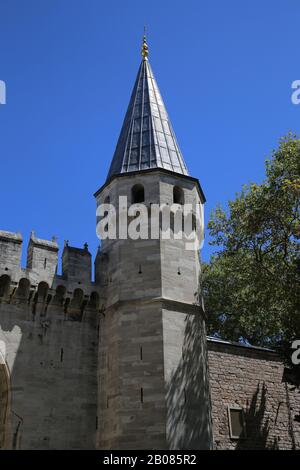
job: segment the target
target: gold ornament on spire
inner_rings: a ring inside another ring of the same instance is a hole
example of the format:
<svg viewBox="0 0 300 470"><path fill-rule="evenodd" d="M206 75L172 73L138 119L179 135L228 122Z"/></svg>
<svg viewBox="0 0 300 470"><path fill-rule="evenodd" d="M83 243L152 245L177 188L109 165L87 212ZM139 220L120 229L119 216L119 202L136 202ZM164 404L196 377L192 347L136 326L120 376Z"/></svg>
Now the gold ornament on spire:
<svg viewBox="0 0 300 470"><path fill-rule="evenodd" d="M146 35L144 31L143 42L141 52L142 57L145 59L147 59L149 54L148 46L147 44Z"/></svg>

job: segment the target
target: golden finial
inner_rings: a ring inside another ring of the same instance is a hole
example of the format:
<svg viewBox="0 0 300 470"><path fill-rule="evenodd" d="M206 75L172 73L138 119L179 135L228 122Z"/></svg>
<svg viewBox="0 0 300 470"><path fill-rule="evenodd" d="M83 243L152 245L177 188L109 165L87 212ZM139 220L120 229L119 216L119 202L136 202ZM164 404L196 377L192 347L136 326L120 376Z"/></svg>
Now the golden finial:
<svg viewBox="0 0 300 470"><path fill-rule="evenodd" d="M144 26L144 32L143 41L142 45L141 54L144 59L147 59L149 54L149 52L146 37L146 29Z"/></svg>

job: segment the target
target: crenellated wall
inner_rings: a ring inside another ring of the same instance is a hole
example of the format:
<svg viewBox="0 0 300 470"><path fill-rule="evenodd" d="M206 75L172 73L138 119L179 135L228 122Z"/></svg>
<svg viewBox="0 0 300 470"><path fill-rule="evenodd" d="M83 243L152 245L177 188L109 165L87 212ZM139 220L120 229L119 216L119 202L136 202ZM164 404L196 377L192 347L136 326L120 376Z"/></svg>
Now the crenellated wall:
<svg viewBox="0 0 300 470"><path fill-rule="evenodd" d="M99 290L91 278L91 257L86 244L83 249L70 247L65 243L63 255L63 275L57 275L58 252L59 248L55 240L50 241L39 239L31 234L27 252L27 265L25 269L21 268L22 235L1 231L0 236L0 354L5 365L10 386L9 399L9 418L0 431L5 447L17 449L91 449L95 447L95 436L97 425L97 357L98 327L100 303Z"/></svg>

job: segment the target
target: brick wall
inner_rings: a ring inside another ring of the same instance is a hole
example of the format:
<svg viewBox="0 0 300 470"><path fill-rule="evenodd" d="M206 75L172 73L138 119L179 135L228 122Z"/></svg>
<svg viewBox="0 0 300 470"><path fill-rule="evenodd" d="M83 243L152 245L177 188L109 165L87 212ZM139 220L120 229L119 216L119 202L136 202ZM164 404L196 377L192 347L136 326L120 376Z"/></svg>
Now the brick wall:
<svg viewBox="0 0 300 470"><path fill-rule="evenodd" d="M284 367L279 357L273 352L257 348L250 348L213 340L208 340L208 346L210 385L211 391L214 444L216 449L261 449L265 448L286 449L300 449L300 423L295 420L295 416L300 414L300 394L283 379ZM247 437L244 439L234 439L230 437L228 406L241 407L244 411L245 422Z"/></svg>

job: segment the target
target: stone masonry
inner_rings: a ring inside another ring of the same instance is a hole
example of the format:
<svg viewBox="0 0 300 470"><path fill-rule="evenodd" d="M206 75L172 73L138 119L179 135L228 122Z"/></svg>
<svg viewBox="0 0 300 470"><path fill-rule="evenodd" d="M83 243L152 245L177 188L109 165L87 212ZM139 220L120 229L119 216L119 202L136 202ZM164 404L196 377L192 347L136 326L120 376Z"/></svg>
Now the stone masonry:
<svg viewBox="0 0 300 470"><path fill-rule="evenodd" d="M87 249L79 249L70 247L66 244L63 255L64 267L62 276L56 275L58 247L55 241L38 240L32 233L28 247L27 266L24 270L20 264L22 244L22 236L1 231L0 237L0 363L6 365L10 383L9 392L8 409L0 428L0 436L6 434L5 447L16 449L90 449L95 447L95 436L97 424L97 397L96 388L99 296L90 278L91 266L91 256Z"/></svg>
<svg viewBox="0 0 300 470"><path fill-rule="evenodd" d="M200 270L199 259L194 251L185 251L185 238L181 240L140 240L104 240L98 256L106 261L102 278L106 278L105 287L100 293L105 302L105 309L100 320L99 369L99 423L98 444L100 448L122 448L126 449L153 448L210 448L212 444L211 426L204 319L198 295L198 282ZM162 170L152 170L114 178L96 193L97 206L109 198L119 213L122 209L119 205L119 196L126 196L129 202L133 202L131 192L133 185L138 184L144 187L144 204L149 212L152 204L173 204L173 187L180 184L185 200L192 203L201 202L196 180L190 177L175 175Z"/></svg>
<svg viewBox="0 0 300 470"><path fill-rule="evenodd" d="M284 366L277 354L273 351L261 348L253 348L214 339L208 337L208 354L214 440L215 449L300 449L300 393L285 380ZM228 407L237 407L243 408L246 428L246 439L241 439L230 438Z"/></svg>

